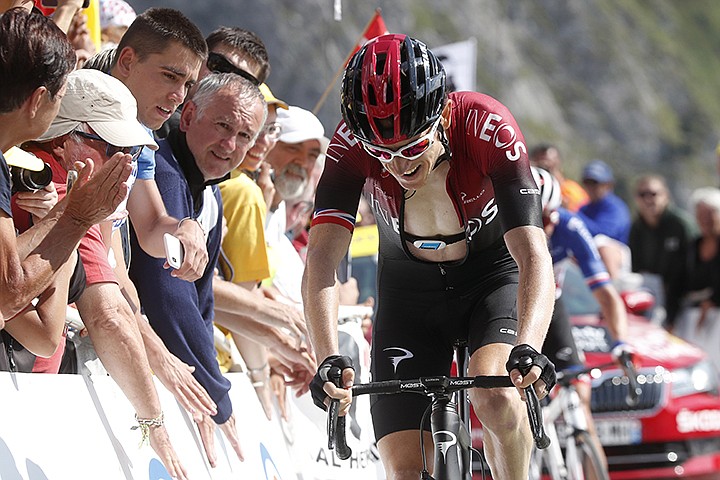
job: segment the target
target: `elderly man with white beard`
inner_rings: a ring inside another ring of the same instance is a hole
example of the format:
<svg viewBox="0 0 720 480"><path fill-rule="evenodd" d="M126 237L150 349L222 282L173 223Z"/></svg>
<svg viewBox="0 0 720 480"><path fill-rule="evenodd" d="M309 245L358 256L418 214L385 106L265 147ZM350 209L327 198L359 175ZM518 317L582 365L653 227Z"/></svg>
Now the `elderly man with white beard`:
<svg viewBox="0 0 720 480"><path fill-rule="evenodd" d="M291 106L286 110L277 110L277 121L281 127L281 133L274 148L268 152L265 161L273 169L275 196L269 207L269 213L266 221L265 236L267 242L273 286L277 288L282 295L297 303L301 303L300 280L304 264L286 236L288 230L287 211L294 212L292 206L299 202L310 203L307 199L314 197L314 187L318 180L319 169L330 141L324 134L324 127L317 117L311 112L296 106Z"/></svg>

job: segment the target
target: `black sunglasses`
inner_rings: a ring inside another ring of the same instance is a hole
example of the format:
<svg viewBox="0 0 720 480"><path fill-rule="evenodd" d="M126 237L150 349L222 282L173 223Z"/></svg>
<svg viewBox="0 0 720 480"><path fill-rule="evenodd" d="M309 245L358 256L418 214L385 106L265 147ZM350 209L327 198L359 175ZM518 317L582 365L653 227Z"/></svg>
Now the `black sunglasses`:
<svg viewBox="0 0 720 480"><path fill-rule="evenodd" d="M232 73L240 76L246 79L256 86L260 85L259 80L254 76L248 72L233 65L227 58L220 54L213 52L208 53L207 65L207 69L215 73Z"/></svg>
<svg viewBox="0 0 720 480"><path fill-rule="evenodd" d="M73 134L89 139L101 142L106 144L106 154L108 158L112 157L116 153L120 152L131 155L133 159L136 159L139 155L143 148L143 146L136 146L122 147L116 146L108 142L99 136L94 134L89 133L77 130Z"/></svg>

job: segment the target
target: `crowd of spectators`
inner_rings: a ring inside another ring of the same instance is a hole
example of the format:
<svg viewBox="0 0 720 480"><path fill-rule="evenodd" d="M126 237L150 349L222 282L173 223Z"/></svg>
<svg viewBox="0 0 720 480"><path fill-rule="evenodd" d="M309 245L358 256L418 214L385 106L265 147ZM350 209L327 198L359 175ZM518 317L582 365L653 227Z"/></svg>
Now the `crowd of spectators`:
<svg viewBox="0 0 720 480"><path fill-rule="evenodd" d="M269 419L275 396L285 417L285 392L305 393L317 367L302 313L301 284L308 224L329 141L322 124L312 112L277 98L268 86L270 59L260 36L243 28L220 26L205 38L188 17L171 8L152 8L138 14L124 0L99 0L100 44L94 42L79 0L61 0L50 18L27 0L0 1L0 228L0 324L2 348L0 370L55 373L82 369L67 361L73 346L66 323L68 304L77 309L82 320L76 336L88 336L99 360L133 405L142 432L174 478L186 478L183 466L163 425L162 408L152 381L153 373L192 416L198 426L209 463L215 465L214 432L218 425L242 460L225 371L246 370ZM562 205L586 226L612 279L617 282L630 271L658 279L657 297L665 308L664 325L691 340L707 322L720 322L720 190L709 186L692 193L693 218L672 203L666 179L654 173L639 177L634 188L636 218L629 207L613 190L616 175L608 164L598 159L585 164L580 184L564 176L559 148L544 143L529 151L533 164L546 169L561 183ZM46 163L52 180L36 189L21 187L16 172L42 171ZM165 236L173 236L182 244L183 260L175 269L166 261ZM343 285L341 303L357 304L358 291L352 279Z"/></svg>

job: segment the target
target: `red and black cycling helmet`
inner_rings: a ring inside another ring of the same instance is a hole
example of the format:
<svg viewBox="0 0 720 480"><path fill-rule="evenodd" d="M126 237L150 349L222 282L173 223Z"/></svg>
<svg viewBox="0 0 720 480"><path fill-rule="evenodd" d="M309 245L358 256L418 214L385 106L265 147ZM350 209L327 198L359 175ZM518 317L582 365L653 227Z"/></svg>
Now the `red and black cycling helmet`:
<svg viewBox="0 0 720 480"><path fill-rule="evenodd" d="M343 118L354 135L369 143L380 145L393 144L413 137L425 131L438 119L446 103L446 75L442 64L423 42L402 34L388 34L377 37L366 44L351 58L344 72L341 95L341 107Z"/></svg>

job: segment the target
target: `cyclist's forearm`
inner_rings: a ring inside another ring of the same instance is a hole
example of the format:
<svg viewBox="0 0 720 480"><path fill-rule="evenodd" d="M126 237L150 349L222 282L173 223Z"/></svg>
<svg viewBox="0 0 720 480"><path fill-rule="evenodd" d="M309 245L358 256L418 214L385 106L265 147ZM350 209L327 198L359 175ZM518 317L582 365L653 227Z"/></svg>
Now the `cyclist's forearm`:
<svg viewBox="0 0 720 480"><path fill-rule="evenodd" d="M305 317L311 342L319 362L328 356L338 353L337 322L339 295L337 284L336 270L341 260L345 255L350 244L351 232L340 226L328 224L315 225L311 230L305 268L302 284L302 291Z"/></svg>
<svg viewBox="0 0 720 480"><path fill-rule="evenodd" d="M313 275L309 275L308 284L303 286L304 306L304 311L311 343L319 361L338 353L337 328L337 315L339 300L338 292L334 282L329 286L319 287L314 285Z"/></svg>
<svg viewBox="0 0 720 480"><path fill-rule="evenodd" d="M609 331L613 339L624 341L627 335L627 316L623 302L620 296L617 292L614 287L609 284L593 290L593 293L601 308L601 313L607 322Z"/></svg>
<svg viewBox="0 0 720 480"><path fill-rule="evenodd" d="M509 250L518 263L519 271L518 297L517 301L518 311L518 333L517 344L528 344L540 352L552 315L555 296L555 284L551 260L543 231L534 227L520 227L507 233L506 238Z"/></svg>

